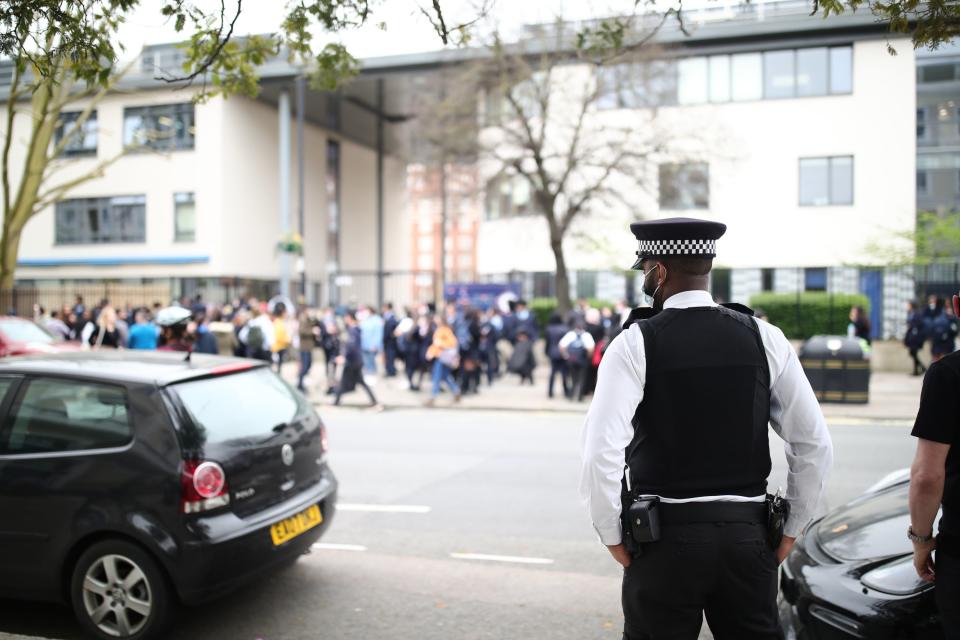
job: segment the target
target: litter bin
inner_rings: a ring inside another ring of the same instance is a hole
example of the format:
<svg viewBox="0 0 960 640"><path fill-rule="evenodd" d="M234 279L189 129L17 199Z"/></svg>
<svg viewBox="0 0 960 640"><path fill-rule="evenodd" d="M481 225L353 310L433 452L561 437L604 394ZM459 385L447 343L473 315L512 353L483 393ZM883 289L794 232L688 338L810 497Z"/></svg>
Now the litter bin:
<svg viewBox="0 0 960 640"><path fill-rule="evenodd" d="M860 339L843 336L821 336L810 337L802 346L799 352L800 361L818 400L822 402L849 403L863 404L869 402L869 388L870 372L869 347Z"/></svg>

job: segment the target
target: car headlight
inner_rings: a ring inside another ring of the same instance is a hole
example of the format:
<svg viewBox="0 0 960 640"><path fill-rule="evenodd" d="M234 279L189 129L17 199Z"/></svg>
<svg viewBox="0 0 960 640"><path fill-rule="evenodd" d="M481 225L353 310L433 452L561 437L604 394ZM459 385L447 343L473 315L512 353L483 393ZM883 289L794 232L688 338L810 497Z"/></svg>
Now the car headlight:
<svg viewBox="0 0 960 640"><path fill-rule="evenodd" d="M913 556L909 556L884 565L868 572L861 577L861 583L867 587L883 593L899 596L906 596L915 594L932 587L932 585L922 580L917 574L913 564Z"/></svg>

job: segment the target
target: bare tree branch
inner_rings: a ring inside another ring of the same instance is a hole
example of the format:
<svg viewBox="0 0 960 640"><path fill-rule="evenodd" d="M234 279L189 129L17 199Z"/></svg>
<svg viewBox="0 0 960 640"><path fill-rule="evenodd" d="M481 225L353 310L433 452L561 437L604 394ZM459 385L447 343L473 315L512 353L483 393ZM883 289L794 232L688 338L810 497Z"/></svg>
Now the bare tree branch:
<svg viewBox="0 0 960 640"><path fill-rule="evenodd" d="M226 45L232 37L236 23L242 11L242 0L236 0L237 6L234 16L224 36L223 32L226 27L226 0L221 0L220 22L216 35L217 44L206 58L193 72L186 76L170 78L156 75L154 79L169 83L186 83L187 86L191 85L196 78L204 74L217 60Z"/></svg>

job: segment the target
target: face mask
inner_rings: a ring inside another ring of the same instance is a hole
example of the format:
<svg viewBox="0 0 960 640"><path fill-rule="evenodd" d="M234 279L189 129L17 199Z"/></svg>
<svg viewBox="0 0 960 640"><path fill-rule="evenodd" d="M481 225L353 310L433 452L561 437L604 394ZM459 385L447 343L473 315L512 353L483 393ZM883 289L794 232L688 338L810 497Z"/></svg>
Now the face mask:
<svg viewBox="0 0 960 640"><path fill-rule="evenodd" d="M643 274L643 285L642 290L644 303L650 307L656 307L656 295L663 284L658 284L654 290L650 292L646 282L647 276L657 268L657 264L655 266Z"/></svg>
<svg viewBox="0 0 960 640"><path fill-rule="evenodd" d="M528 319L530 314L528 310L525 309L518 312L517 311L517 316L520 320L524 321Z"/></svg>

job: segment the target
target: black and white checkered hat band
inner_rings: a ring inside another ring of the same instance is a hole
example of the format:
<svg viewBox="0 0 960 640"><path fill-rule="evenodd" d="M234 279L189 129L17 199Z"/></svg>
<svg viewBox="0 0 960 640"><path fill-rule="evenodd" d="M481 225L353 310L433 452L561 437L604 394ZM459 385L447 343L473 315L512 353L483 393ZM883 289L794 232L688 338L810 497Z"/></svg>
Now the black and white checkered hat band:
<svg viewBox="0 0 960 640"><path fill-rule="evenodd" d="M716 240L640 240L638 256L691 255L716 255Z"/></svg>

